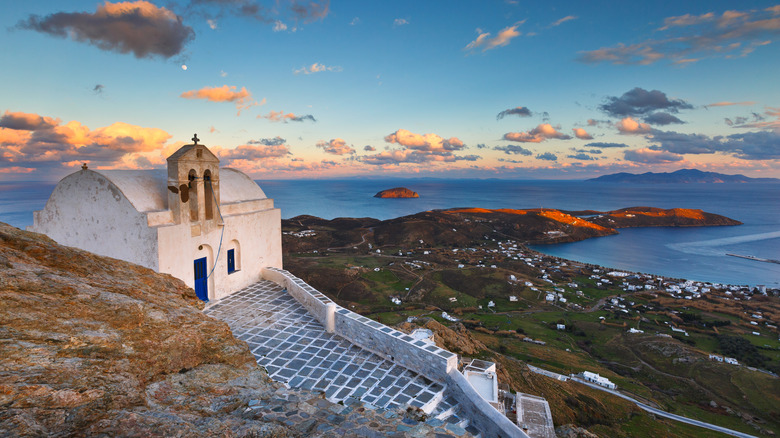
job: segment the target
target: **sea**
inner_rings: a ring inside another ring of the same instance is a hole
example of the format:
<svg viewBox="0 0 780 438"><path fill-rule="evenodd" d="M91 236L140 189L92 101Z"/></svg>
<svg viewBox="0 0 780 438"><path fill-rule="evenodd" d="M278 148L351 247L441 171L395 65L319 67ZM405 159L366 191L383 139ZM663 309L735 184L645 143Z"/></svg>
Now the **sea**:
<svg viewBox="0 0 780 438"><path fill-rule="evenodd" d="M328 219L339 217L368 217L388 219L428 210L462 207L499 208L546 208L568 210L595 210L604 211L637 206L698 209L726 216L744 222L739 226L711 227L665 227L620 229L619 234L566 244L534 245L533 249L555 256L616 269L705 282L780 288L780 264L745 259L726 255L732 253L780 261L780 183L708 184L614 184L579 181L475 179L421 179L270 180L257 182L269 198L273 198L284 219L306 214ZM0 221L22 228L32 224L32 212L43 208L54 187L54 183L16 182L0 182ZM406 187L420 194L420 198L398 199L373 198L378 191L395 187Z"/></svg>

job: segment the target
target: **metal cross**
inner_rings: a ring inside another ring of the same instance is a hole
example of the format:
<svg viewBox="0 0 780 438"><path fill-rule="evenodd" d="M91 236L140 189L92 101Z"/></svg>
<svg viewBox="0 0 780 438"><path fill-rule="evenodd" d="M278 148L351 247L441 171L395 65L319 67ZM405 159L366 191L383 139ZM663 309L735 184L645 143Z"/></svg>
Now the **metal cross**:
<svg viewBox="0 0 780 438"><path fill-rule="evenodd" d="M194 134L194 138L193 136L192 140L194 143L194 145L197 145L199 140L197 137L197 134Z"/></svg>

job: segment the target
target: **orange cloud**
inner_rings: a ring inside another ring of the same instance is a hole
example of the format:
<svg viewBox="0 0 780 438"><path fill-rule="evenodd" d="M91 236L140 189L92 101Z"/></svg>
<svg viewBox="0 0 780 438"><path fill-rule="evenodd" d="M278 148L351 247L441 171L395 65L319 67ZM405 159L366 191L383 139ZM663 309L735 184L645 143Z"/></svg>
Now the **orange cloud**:
<svg viewBox="0 0 780 438"><path fill-rule="evenodd" d="M733 102L724 101L722 102L718 102L706 105L705 104L705 108L711 107L732 106L738 105L741 106L748 106L753 105L757 102L753 101Z"/></svg>
<svg viewBox="0 0 780 438"><path fill-rule="evenodd" d="M164 7L159 7L147 1L140 0L133 2L123 2L113 3L105 1L102 5L98 5L95 13L82 12L74 13L60 12L43 17L32 15L26 20L19 23L19 27L29 29L63 38L69 37L76 41L87 42L102 50L108 50L124 53L132 52L137 58L158 56L170 58L180 53L188 42L194 38L194 30L183 24L182 18Z"/></svg>
<svg viewBox="0 0 780 438"><path fill-rule="evenodd" d="M627 117L616 123L616 127L621 134L643 134L650 133L651 129L650 125L645 123L641 123L636 121L630 117Z"/></svg>
<svg viewBox="0 0 780 438"><path fill-rule="evenodd" d="M483 32L479 29L477 29L478 37L464 47L464 50L468 50L472 51L481 48L482 52L507 45L512 39L520 35L516 28L522 23L502 29L496 36L491 38L489 32Z"/></svg>
<svg viewBox="0 0 780 438"><path fill-rule="evenodd" d="M92 130L77 121L73 121L63 124L57 119L30 114L7 112L0 123L6 126L0 127L0 155L4 162L13 164L5 169L17 167L42 169L51 168L59 168L65 163L74 162L91 162L102 168L111 168L115 167L148 168L163 164L165 158L162 154L171 135L161 129L141 127L120 122Z"/></svg>
<svg viewBox="0 0 780 438"><path fill-rule="evenodd" d="M316 122L316 120L313 115L305 115L297 116L293 113L286 113L286 114L282 111L270 111L266 116L260 115L256 118L265 118L273 122L283 122L287 123L288 121L301 122L309 120L309 121Z"/></svg>
<svg viewBox="0 0 780 438"><path fill-rule="evenodd" d="M214 102L231 102L235 103L239 113L243 110L255 105L264 105L265 99L258 103L252 99L251 93L244 87L237 91L237 86L232 86L224 85L220 87L205 87L201 89L186 91L179 96L188 99L203 99Z"/></svg>
<svg viewBox="0 0 780 438"><path fill-rule="evenodd" d="M354 148L348 146L344 140L340 138L331 139L331 140L327 142L323 141L318 142L316 146L323 149L327 153L335 155L340 155L353 154L356 152Z"/></svg>
<svg viewBox="0 0 780 438"><path fill-rule="evenodd" d="M578 139L582 139L589 140L594 138L591 135L587 133L585 129L581 128L573 128L573 131L575 135Z"/></svg>
<svg viewBox="0 0 780 438"><path fill-rule="evenodd" d="M527 143L539 143L548 139L560 139L564 140L571 139L571 136L566 135L558 131L549 123L539 125L535 128L529 131L523 132L511 132L504 135L504 140Z"/></svg>
<svg viewBox="0 0 780 438"><path fill-rule="evenodd" d="M61 120L48 117L43 117L37 114L18 112L13 112L6 110L4 114L0 119L0 127L16 130L20 130L33 131L39 129L43 129L50 128L59 124Z"/></svg>
<svg viewBox="0 0 780 438"><path fill-rule="evenodd" d="M438 135L430 133L426 134L416 134L404 129L400 129L384 137L385 141L389 143L396 143L411 149L430 152L453 151L465 148L464 144L460 139L453 137L446 139Z"/></svg>

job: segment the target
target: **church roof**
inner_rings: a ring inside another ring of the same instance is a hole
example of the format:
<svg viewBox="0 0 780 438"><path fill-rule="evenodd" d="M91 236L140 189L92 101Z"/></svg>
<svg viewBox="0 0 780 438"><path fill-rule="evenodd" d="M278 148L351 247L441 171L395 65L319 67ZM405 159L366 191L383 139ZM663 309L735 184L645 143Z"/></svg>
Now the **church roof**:
<svg viewBox="0 0 780 438"><path fill-rule="evenodd" d="M219 160L208 148L203 145L193 144L183 146L167 158L167 162L192 160L212 162L219 162ZM203 157L197 157L195 151L200 150L204 152Z"/></svg>
<svg viewBox="0 0 780 438"><path fill-rule="evenodd" d="M146 212L168 210L167 170L163 169L158 170L98 170L94 171L104 177L117 187L139 212ZM266 198L266 196L260 187L248 176L239 170L228 168L221 168L219 175L220 204L226 204Z"/></svg>

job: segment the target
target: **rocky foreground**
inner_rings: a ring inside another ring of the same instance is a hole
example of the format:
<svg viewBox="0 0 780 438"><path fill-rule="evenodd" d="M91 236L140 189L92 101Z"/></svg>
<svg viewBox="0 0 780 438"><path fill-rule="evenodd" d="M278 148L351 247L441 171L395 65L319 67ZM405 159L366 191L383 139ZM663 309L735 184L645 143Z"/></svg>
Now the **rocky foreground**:
<svg viewBox="0 0 780 438"><path fill-rule="evenodd" d="M442 427L414 412L395 412L373 409L359 404L337 405L324 400L321 393L288 389L270 380L264 370L258 367L246 343L234 338L227 324L205 316L193 291L177 279L129 263L62 246L40 234L25 232L0 222L0 407L0 436L241 436L262 437L306 436L404 436L404 432L425 436Z"/></svg>

